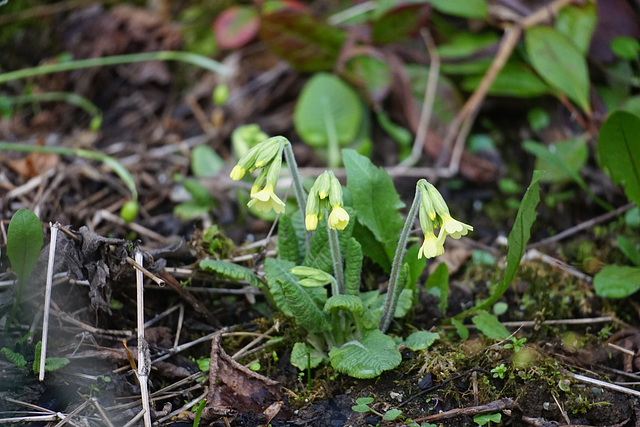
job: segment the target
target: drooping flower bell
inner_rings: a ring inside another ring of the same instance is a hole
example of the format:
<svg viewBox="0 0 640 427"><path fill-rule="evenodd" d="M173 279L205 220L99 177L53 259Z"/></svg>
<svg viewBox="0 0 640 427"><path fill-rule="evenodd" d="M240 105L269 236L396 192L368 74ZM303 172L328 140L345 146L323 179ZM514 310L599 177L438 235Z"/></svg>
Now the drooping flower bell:
<svg viewBox="0 0 640 427"><path fill-rule="evenodd" d="M344 230L348 224L349 220L349 215L343 207L343 195L341 185L339 181L331 171L324 171L316 180L310 190L307 200L305 222L305 226L307 230L315 230L319 221L323 217L325 210L330 211L328 222L329 228L339 230Z"/></svg>
<svg viewBox="0 0 640 427"><path fill-rule="evenodd" d="M237 181L243 178L246 173L257 169L261 170L253 185L250 193L251 199L248 203L248 207L255 206L259 211L268 212L272 209L277 213L283 213L285 210L285 203L275 194L274 190L279 177L282 164L282 155L286 139L282 137L277 136L268 139L253 147L242 156L229 175L232 179Z"/></svg>

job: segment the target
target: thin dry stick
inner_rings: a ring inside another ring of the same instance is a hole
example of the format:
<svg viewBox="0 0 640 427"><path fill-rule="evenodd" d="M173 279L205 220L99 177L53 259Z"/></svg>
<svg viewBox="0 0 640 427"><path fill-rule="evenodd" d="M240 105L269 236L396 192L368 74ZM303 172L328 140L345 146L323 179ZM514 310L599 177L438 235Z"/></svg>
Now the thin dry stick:
<svg viewBox="0 0 640 427"><path fill-rule="evenodd" d="M180 304L179 307L180 308L179 313L178 323L173 347L174 351L177 347L179 343L181 332L184 320L184 313L185 311L184 304Z"/></svg>
<svg viewBox="0 0 640 427"><path fill-rule="evenodd" d="M201 395L174 411L164 417L157 420L157 423L160 424L165 421L168 420L177 415L192 408L206 397L208 393L208 390Z"/></svg>
<svg viewBox="0 0 640 427"><path fill-rule="evenodd" d="M506 327L514 327L519 328L534 327L538 325L576 325L593 324L610 322L614 320L611 316L601 316L603 317L579 319L562 319L548 320L540 322L534 321L525 321L503 322L500 323ZM442 326L443 329L455 329L455 326L451 325ZM466 325L466 327L470 329L475 329L477 325L471 324Z"/></svg>
<svg viewBox="0 0 640 427"><path fill-rule="evenodd" d="M506 409L513 409L518 408L518 404L510 398L505 398L483 405L466 408L459 408L428 416L414 419L415 422L426 422L443 421L441 420L456 418L464 416L472 416L481 414L501 412Z"/></svg>
<svg viewBox="0 0 640 427"><path fill-rule="evenodd" d="M57 237L59 228L59 223L56 223L52 225L50 224L51 231L49 253L47 272L46 280L44 309L41 352L39 377L39 381L44 381L45 375L45 367L48 339L48 332L50 308L51 296L52 290L53 274L57 241Z"/></svg>
<svg viewBox="0 0 640 427"><path fill-rule="evenodd" d="M144 289L143 285L144 275L141 269L136 267L137 308L138 349L138 367L137 376L139 380L141 389L141 397L144 414L144 421L145 427L151 427L151 413L149 400L148 383L148 375L150 371L150 358L148 354L148 345L144 337ZM135 256L136 264L143 265L143 255L141 251L136 249Z"/></svg>
<svg viewBox="0 0 640 427"><path fill-rule="evenodd" d="M608 346L616 350L631 356L635 356L636 354L634 351L630 350L612 343L607 343L607 347Z"/></svg>
<svg viewBox="0 0 640 427"><path fill-rule="evenodd" d="M91 402L96 409L98 413L102 418L104 422L109 426L107 427L115 427L111 422L104 410L95 397L93 397L92 399L91 397Z"/></svg>
<svg viewBox="0 0 640 427"><path fill-rule="evenodd" d="M128 263L133 266L138 270L136 271L140 271L146 276L152 280L157 284L160 286L165 286L166 282L162 279L150 272L142 266L142 265L131 258L127 257L126 259L127 263Z"/></svg>
<svg viewBox="0 0 640 427"><path fill-rule="evenodd" d="M272 332L276 330L278 326L277 322L270 328L262 334L257 337L249 343L244 347L236 352L232 357L235 361L237 357L251 348L267 336Z"/></svg>
<svg viewBox="0 0 640 427"><path fill-rule="evenodd" d="M567 425L571 424L571 422L566 412L562 406L560 404L555 394L556 393L552 393L552 396L557 406L566 422Z"/></svg>

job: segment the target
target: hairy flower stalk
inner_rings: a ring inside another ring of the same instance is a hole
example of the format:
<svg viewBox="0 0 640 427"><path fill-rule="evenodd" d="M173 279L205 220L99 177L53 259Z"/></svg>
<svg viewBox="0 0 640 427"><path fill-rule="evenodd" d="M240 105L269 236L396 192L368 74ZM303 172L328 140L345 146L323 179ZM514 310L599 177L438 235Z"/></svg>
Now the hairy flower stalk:
<svg viewBox="0 0 640 427"><path fill-rule="evenodd" d="M419 214L420 223L424 236L424 240L418 252L418 258L432 258L444 254L444 242L447 236L458 239L474 229L473 227L452 218L448 207L442 196L435 187L424 179L420 179L416 186L416 195L406 219L398 244L392 265L387 294L379 327L382 332L386 332L394 315L398 299L403 288L397 284L402 266L409 234L415 217ZM440 230L436 237L435 230L438 226Z"/></svg>

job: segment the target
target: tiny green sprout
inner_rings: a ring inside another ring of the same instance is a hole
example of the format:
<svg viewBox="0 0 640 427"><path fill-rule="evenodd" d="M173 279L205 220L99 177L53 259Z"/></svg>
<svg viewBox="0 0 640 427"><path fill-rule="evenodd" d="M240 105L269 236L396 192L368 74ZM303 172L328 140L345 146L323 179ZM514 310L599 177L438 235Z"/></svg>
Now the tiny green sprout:
<svg viewBox="0 0 640 427"><path fill-rule="evenodd" d="M502 364L492 369L491 372L492 373L494 378L497 378L504 379L507 369L504 363L502 363Z"/></svg>
<svg viewBox="0 0 640 427"><path fill-rule="evenodd" d="M519 339L517 337L513 336L510 339L511 342L505 344L504 347L506 349L513 349L516 353L523 349L527 340L527 337Z"/></svg>
<svg viewBox="0 0 640 427"><path fill-rule="evenodd" d="M370 397L362 397L356 399L356 405L352 406L352 411L363 413L372 411L368 404L373 403L374 399Z"/></svg>
<svg viewBox="0 0 640 427"><path fill-rule="evenodd" d="M200 370L204 372L205 372L209 371L210 359L211 358L200 358L196 360L196 362Z"/></svg>
<svg viewBox="0 0 640 427"><path fill-rule="evenodd" d="M252 362L249 367L252 371L256 371L256 372L260 370L261 368L261 364L258 362Z"/></svg>
<svg viewBox="0 0 640 427"><path fill-rule="evenodd" d="M473 417L474 422L481 426L488 424L492 423L490 422L499 423L501 420L501 413L498 413L494 414L485 414L477 415Z"/></svg>
<svg viewBox="0 0 640 427"><path fill-rule="evenodd" d="M127 223L132 222L136 217L138 213L138 208L139 210L138 204L136 200L127 200L122 207L120 213L120 217Z"/></svg>
<svg viewBox="0 0 640 427"><path fill-rule="evenodd" d="M227 102L229 95L229 87L225 84L218 84L215 88L212 94L212 98L214 102L217 106L223 106Z"/></svg>
<svg viewBox="0 0 640 427"><path fill-rule="evenodd" d="M272 357L273 361L277 363L279 360L279 358L276 352L277 351L273 351L272 353Z"/></svg>

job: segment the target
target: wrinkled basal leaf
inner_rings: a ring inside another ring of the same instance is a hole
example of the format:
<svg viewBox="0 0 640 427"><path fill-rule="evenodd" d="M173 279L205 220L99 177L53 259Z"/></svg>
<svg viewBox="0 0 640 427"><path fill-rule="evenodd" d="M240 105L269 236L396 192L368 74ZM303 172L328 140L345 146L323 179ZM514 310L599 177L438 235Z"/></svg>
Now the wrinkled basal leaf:
<svg viewBox="0 0 640 427"><path fill-rule="evenodd" d="M254 272L248 268L234 263L218 260L208 259L200 261L199 266L202 270L218 274L226 278L234 280L247 280L252 286L261 287L261 283L257 278Z"/></svg>
<svg viewBox="0 0 640 427"><path fill-rule="evenodd" d="M360 243L353 237L351 237L348 244L347 253L343 256L346 258L344 272L345 287L347 295L358 295L360 289L363 254Z"/></svg>
<svg viewBox="0 0 640 427"><path fill-rule="evenodd" d="M417 32L421 25L425 23L428 18L430 10L424 3L405 3L401 3L386 11L387 12L373 23L372 30L372 36L374 44L400 43L410 36Z"/></svg>
<svg viewBox="0 0 640 427"><path fill-rule="evenodd" d="M20 282L26 280L34 266L39 256L43 243L43 235L42 226L39 219L34 213L27 209L21 207L13 216L10 222L7 232L7 244L6 253L11 263L12 269Z"/></svg>
<svg viewBox="0 0 640 427"><path fill-rule="evenodd" d="M425 331L418 331L411 334L405 341L405 346L410 349L414 351L424 350L430 347L434 342L440 338L439 334L437 333Z"/></svg>
<svg viewBox="0 0 640 427"><path fill-rule="evenodd" d="M278 257L284 260L289 261L297 265L300 263L301 259L299 250L300 246L298 241L298 237L291 218L287 215L282 215L279 220L278 225L278 235L276 245Z"/></svg>
<svg viewBox="0 0 640 427"><path fill-rule="evenodd" d="M640 206L640 117L625 111L616 111L610 115L601 128L598 140L598 148L599 162L602 168L607 170L613 180L616 184L623 185L625 193L630 200Z"/></svg>
<svg viewBox="0 0 640 427"><path fill-rule="evenodd" d="M329 144L329 134L328 123L332 124L335 128L338 143L343 146L352 142L355 138L362 119L362 110L360 101L356 93L341 79L331 74L323 73L317 73L309 80L303 89L298 99L294 113L294 123L296 130L306 143L314 147L323 147Z"/></svg>
<svg viewBox="0 0 640 427"><path fill-rule="evenodd" d="M348 342L339 348L335 347L331 350L329 354L332 366L339 371L356 378L366 379L367 378L374 378L384 371L392 369L398 366L401 362L402 358L400 353L397 349L394 340L377 329L365 331L361 340Z"/></svg>
<svg viewBox="0 0 640 427"><path fill-rule="evenodd" d="M324 311L328 313L329 312L339 310L347 311L359 316L362 314L364 309L362 301L358 296L352 295L334 295L327 300L324 307Z"/></svg>
<svg viewBox="0 0 640 427"><path fill-rule="evenodd" d="M310 368L312 369L320 365L324 359L324 356L314 348L304 343L298 342L294 344L291 353L290 360L291 364L300 370L305 371Z"/></svg>
<svg viewBox="0 0 640 427"><path fill-rule="evenodd" d="M597 295L607 298L612 298L616 299L625 298L637 292L640 288L640 268L625 266L611 265L603 268L594 278L594 289Z"/></svg>
<svg viewBox="0 0 640 427"><path fill-rule="evenodd" d="M218 46L222 49L236 49L243 46L252 40L256 35L260 26L260 21L257 13L253 7L245 6L233 6L220 13L213 23L212 28L215 35Z"/></svg>
<svg viewBox="0 0 640 427"><path fill-rule="evenodd" d="M346 34L341 30L316 19L308 12L289 8L264 14L263 13L259 33L261 38L269 48L273 52L287 61L295 68L303 72L313 72L333 69L338 57L341 48L346 39Z"/></svg>
<svg viewBox="0 0 640 427"><path fill-rule="evenodd" d="M497 317L483 310L479 310L477 315L472 318L472 321L483 334L489 338L498 341L506 339L510 334L506 327L500 323Z"/></svg>
<svg viewBox="0 0 640 427"><path fill-rule="evenodd" d="M568 38L552 28L544 26L536 26L527 29L525 35L525 45L529 60L534 68L544 80L557 90L565 94L586 112L590 112L589 92L590 86L589 75L585 58Z"/></svg>

